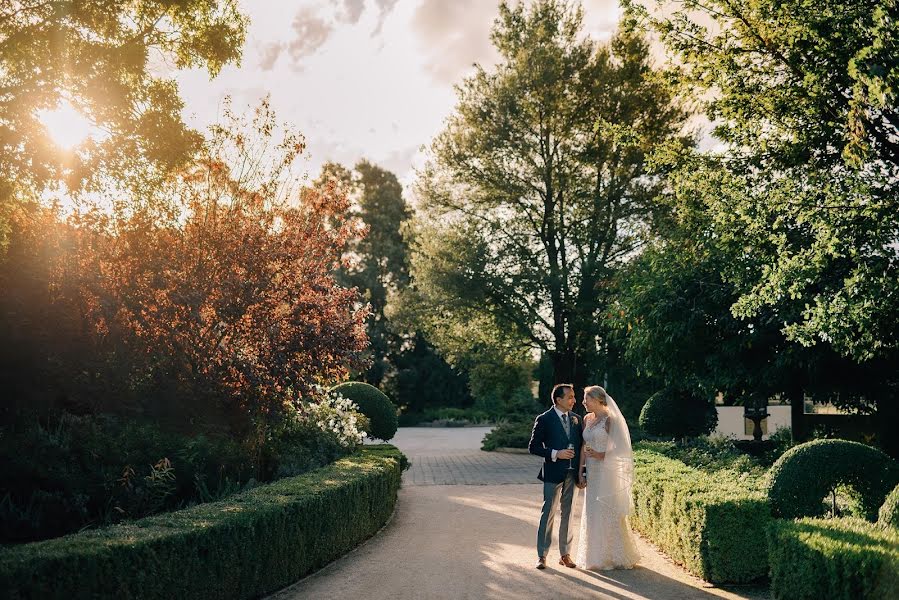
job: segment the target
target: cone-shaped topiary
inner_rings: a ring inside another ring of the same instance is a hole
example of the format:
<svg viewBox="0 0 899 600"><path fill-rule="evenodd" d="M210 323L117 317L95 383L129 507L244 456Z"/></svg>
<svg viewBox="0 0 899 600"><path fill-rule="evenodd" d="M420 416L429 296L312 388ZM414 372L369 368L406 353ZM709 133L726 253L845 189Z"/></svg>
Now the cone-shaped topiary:
<svg viewBox="0 0 899 600"><path fill-rule="evenodd" d="M653 435L678 438L707 434L713 430L717 424L717 412L713 404L687 391L666 389L653 394L644 405L639 418L640 428Z"/></svg>
<svg viewBox="0 0 899 600"><path fill-rule="evenodd" d="M387 396L374 386L361 382L346 382L336 386L331 390L356 403L359 409L370 421L369 437L388 441L395 435L398 425L396 408Z"/></svg>
<svg viewBox="0 0 899 600"><path fill-rule="evenodd" d="M776 517L790 519L823 515L825 511L823 501L839 485L849 486L858 494L861 507L869 521L876 521L878 510L887 495L899 481L899 464L880 450L857 442L834 439L819 439L799 445L787 451L776 461L769 471L767 479L767 490L772 512Z"/></svg>
<svg viewBox="0 0 899 600"><path fill-rule="evenodd" d="M890 527L899 530L899 485L897 485L888 496L879 510L879 516L878 523L884 527Z"/></svg>

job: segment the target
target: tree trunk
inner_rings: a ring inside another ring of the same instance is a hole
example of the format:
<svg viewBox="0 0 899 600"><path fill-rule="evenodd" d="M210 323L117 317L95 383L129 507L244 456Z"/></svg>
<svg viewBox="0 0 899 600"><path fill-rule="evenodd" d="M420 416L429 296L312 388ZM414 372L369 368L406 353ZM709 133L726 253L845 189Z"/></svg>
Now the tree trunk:
<svg viewBox="0 0 899 600"><path fill-rule="evenodd" d="M899 419L899 398L891 395L878 397L877 406L877 440L882 450L894 458L899 459L899 437L896 430Z"/></svg>
<svg viewBox="0 0 899 600"><path fill-rule="evenodd" d="M789 393L791 409L791 423L792 437L795 443L805 441L806 437L805 427L804 398L804 390L800 387L796 385Z"/></svg>
<svg viewBox="0 0 899 600"><path fill-rule="evenodd" d="M553 380L554 384L564 383L573 384L577 401L575 411L582 415L585 411L582 404L584 388L588 385L587 378L587 371L586 366L579 361L575 352L566 350L558 351L552 352Z"/></svg>

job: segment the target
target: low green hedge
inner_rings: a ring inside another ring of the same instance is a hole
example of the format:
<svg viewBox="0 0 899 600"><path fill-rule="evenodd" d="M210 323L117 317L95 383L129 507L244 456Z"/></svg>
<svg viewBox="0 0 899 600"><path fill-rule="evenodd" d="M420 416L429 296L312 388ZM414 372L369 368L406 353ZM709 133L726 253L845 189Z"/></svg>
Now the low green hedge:
<svg viewBox="0 0 899 600"><path fill-rule="evenodd" d="M161 598L252 598L281 589L339 557L379 530L392 514L406 458L393 446L370 446L321 469L238 494L223 501L212 502L126 524L71 535L56 539L0 549L0 587L8 598Z"/></svg>
<svg viewBox="0 0 899 600"><path fill-rule="evenodd" d="M665 553L695 575L713 583L745 583L768 575L768 561L765 543L767 526L771 521L770 510L765 496L760 490L760 482L751 477L741 478L736 472L722 471L713 476L645 448L637 448L635 452L636 470L633 490L635 511L630 520L631 526L662 549Z"/></svg>
<svg viewBox="0 0 899 600"><path fill-rule="evenodd" d="M851 518L833 519L818 519L807 518L796 521L776 519L769 528L769 548L771 567L771 588L775 599L804 600L862 600L899 599L899 533L882 529L864 520Z"/></svg>

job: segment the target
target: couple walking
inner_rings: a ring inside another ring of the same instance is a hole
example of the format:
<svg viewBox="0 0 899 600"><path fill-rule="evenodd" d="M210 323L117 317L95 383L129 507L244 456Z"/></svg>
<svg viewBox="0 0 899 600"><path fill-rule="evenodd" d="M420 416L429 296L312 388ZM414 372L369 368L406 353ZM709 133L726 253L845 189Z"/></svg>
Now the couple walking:
<svg viewBox="0 0 899 600"><path fill-rule="evenodd" d="M573 568L578 565L585 569L598 570L633 567L640 558L626 520L632 509L633 455L628 427L614 400L599 386L586 387L584 393L584 404L588 412L582 419L572 411L576 401L573 385L559 384L552 389L553 407L536 418L529 446L529 452L545 459L538 478L543 482L543 505L537 539L538 569L544 569L551 541L555 514L561 502L561 521L559 530L560 564ZM579 545L576 561L572 560L570 552L574 537L569 525L575 489L586 489L580 528Z"/></svg>

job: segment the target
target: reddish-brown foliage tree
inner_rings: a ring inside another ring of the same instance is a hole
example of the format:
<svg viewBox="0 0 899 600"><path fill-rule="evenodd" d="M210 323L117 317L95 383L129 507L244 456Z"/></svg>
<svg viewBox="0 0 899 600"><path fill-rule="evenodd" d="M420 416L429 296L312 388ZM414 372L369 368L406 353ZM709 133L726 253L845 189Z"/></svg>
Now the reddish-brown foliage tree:
<svg viewBox="0 0 899 600"><path fill-rule="evenodd" d="M251 425L276 417L289 397L306 394L312 385L337 380L359 365L366 343L364 316L356 290L340 288L332 277L347 243L362 230L348 215L348 200L335 187L297 190L292 166L303 151L302 137L289 131L278 144L273 112L263 103L250 123L227 112L225 125L214 128L202 155L186 170L127 202L116 202L112 211L97 208L71 216L66 224L45 221L40 227L60 231L65 240L51 256L31 248L32 259L49 265L36 287L51 298L51 290L65 290L65 298L50 301L78 308L62 319L88 335L96 364L78 366L98 377L116 381L117 396L101 398L99 410L137 410L188 428L206 425L226 425L235 433L247 434ZM14 239L0 269L3 282L31 277L17 253ZM17 235L25 246L44 243L46 230L29 238L24 231ZM1 318L14 320L32 317L6 313Z"/></svg>

